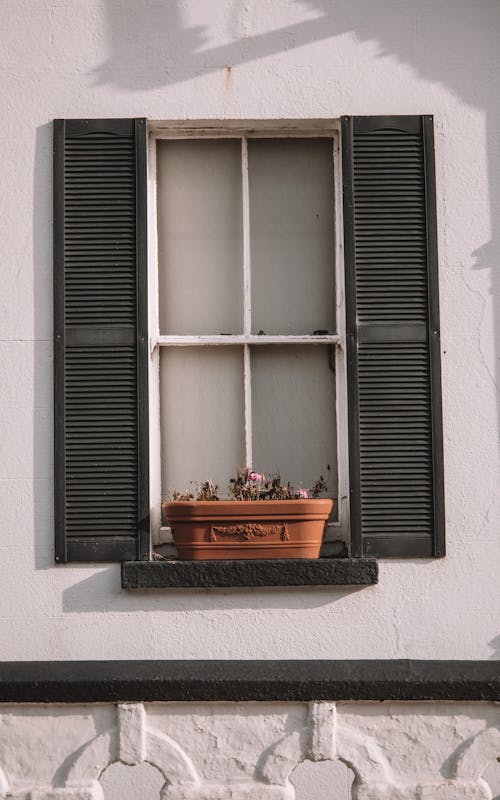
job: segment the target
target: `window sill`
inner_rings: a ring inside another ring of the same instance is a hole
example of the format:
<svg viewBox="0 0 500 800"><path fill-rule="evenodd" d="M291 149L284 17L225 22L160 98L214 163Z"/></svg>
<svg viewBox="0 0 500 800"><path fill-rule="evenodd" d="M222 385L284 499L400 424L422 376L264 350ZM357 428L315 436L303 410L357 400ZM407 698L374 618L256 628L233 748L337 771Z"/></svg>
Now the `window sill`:
<svg viewBox="0 0 500 800"><path fill-rule="evenodd" d="M364 586L373 585L378 582L378 565L375 559L362 558L356 559L337 559L322 558L315 560L301 560L297 559L269 560L159 561L131 561L122 563L121 584L123 589L224 588L250 587L321 586Z"/></svg>

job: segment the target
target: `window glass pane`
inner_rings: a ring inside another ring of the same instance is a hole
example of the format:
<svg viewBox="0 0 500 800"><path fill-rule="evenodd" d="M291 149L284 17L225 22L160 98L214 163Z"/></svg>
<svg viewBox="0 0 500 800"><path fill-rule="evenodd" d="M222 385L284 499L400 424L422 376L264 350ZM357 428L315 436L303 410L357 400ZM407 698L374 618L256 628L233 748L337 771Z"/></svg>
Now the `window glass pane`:
<svg viewBox="0 0 500 800"><path fill-rule="evenodd" d="M308 489L322 473L329 486L328 496L337 498L335 392L334 355L327 346L313 345L301 346L289 345L284 346L256 346L251 349L252 399L253 465L256 469L273 472L279 471L283 477Z"/></svg>
<svg viewBox="0 0 500 800"><path fill-rule="evenodd" d="M307 334L320 329L335 332L334 287L334 208L333 143L331 139L293 139L255 139L248 142L249 164L250 224L252 279L252 329L254 333Z"/></svg>
<svg viewBox="0 0 500 800"><path fill-rule="evenodd" d="M241 333L243 312L242 275L242 208L241 141L222 140L187 140L159 142L157 151L158 173L158 232L160 332L164 334L196 334Z"/></svg>
<svg viewBox="0 0 500 800"><path fill-rule="evenodd" d="M165 499L169 488L186 489L191 481L214 480L225 494L228 480L245 459L244 436L244 406L243 355L241 347L162 347L160 357L160 383L162 495Z"/></svg>

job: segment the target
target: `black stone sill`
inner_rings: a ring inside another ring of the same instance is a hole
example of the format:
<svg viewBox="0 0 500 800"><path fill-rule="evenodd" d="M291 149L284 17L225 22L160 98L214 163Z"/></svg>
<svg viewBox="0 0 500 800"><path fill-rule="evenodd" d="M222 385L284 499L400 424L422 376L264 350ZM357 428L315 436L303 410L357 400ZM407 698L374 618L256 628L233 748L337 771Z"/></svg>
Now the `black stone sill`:
<svg viewBox="0 0 500 800"><path fill-rule="evenodd" d="M133 561L121 563L121 585L125 589L219 588L315 586L364 586L373 585L378 582L378 565L375 559L339 559L322 558L318 559L246 560L173 561Z"/></svg>
<svg viewBox="0 0 500 800"><path fill-rule="evenodd" d="M211 701L269 701L296 702L322 701L500 701L500 661L465 661L405 660L164 660L0 662L0 703L79 703Z"/></svg>

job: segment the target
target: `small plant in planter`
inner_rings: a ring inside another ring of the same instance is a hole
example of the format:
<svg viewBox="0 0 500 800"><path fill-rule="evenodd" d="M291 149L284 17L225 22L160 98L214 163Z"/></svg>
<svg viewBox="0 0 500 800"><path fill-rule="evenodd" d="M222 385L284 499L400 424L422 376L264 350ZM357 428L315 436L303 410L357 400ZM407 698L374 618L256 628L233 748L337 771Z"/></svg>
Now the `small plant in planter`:
<svg viewBox="0 0 500 800"><path fill-rule="evenodd" d="M229 499L220 499L218 486L210 481L195 485L193 491L170 491L171 499L162 504L163 519L170 524L180 559L191 560L216 559L253 559L318 558L325 527L333 506L333 500L318 497L328 489L322 475L309 490L282 481L280 474L267 476L248 467L240 469L229 484Z"/></svg>

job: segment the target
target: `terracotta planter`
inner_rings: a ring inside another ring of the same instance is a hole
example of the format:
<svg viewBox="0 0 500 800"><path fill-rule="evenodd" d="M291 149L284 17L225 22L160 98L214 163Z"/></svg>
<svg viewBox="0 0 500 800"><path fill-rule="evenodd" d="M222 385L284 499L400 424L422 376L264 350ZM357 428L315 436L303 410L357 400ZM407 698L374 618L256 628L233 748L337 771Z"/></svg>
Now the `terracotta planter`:
<svg viewBox="0 0 500 800"><path fill-rule="evenodd" d="M215 501L211 502L195 501L186 502L182 501L166 502L162 504L164 520L170 524L180 559L187 560L224 559L283 559L298 558L311 559L318 558L327 520L333 507L333 501L329 499L308 499L310 500Z"/></svg>

